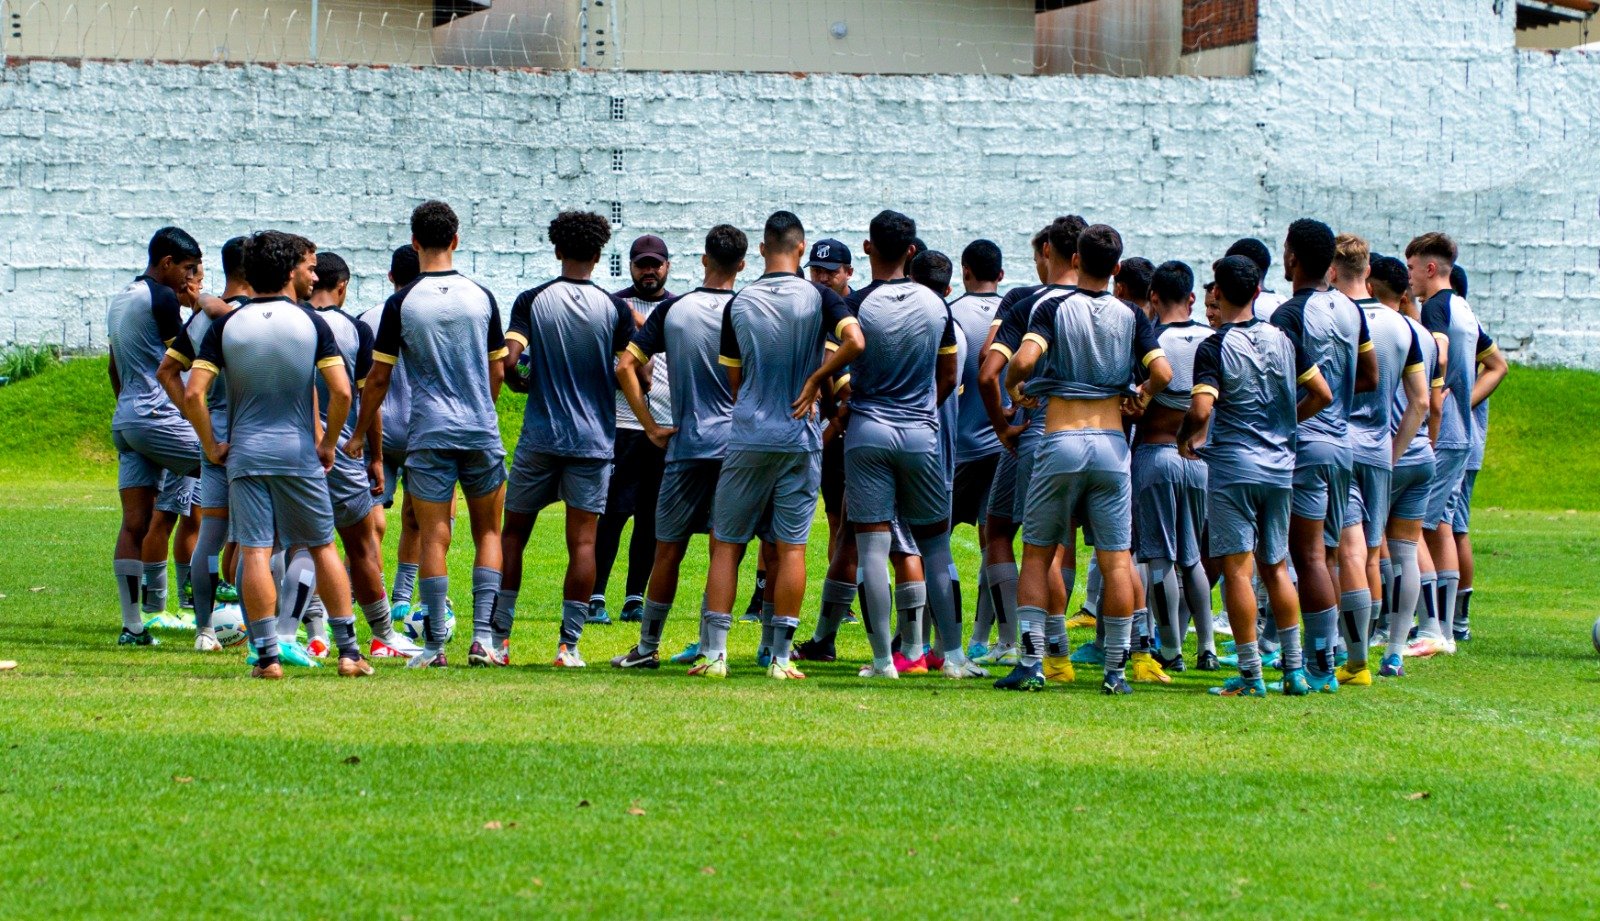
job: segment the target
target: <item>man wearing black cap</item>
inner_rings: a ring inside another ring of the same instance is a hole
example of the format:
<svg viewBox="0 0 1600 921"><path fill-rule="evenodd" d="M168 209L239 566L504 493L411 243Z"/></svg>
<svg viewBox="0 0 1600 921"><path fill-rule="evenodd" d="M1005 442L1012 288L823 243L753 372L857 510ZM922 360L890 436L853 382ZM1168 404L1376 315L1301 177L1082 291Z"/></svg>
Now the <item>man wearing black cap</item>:
<svg viewBox="0 0 1600 921"><path fill-rule="evenodd" d="M853 277L852 254L849 248L837 239L818 240L812 247L805 267L812 281L826 286L842 297L847 297L852 293L848 282Z"/></svg>
<svg viewBox="0 0 1600 921"><path fill-rule="evenodd" d="M635 523L629 546L626 595L621 617L624 622L638 622L654 557L656 503L665 466L665 448L651 442L620 390L615 399L617 423L614 463L605 512L600 519L596 542L596 578L589 604L589 623L610 623L604 597L624 526L631 516ZM665 286L670 269L670 255L665 241L652 233L638 237L630 248L630 269L634 284L616 293L632 308L637 325L641 328L656 306L672 296ZM671 413L666 362L653 356L646 366L649 383L646 402L658 425L670 426Z"/></svg>

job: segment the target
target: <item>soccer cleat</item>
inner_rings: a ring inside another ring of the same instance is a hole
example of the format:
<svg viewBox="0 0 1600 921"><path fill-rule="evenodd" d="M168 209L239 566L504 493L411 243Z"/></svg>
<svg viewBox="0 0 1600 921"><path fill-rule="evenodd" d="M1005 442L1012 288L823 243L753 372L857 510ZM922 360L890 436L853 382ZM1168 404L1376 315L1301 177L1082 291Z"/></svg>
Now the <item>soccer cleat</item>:
<svg viewBox="0 0 1600 921"><path fill-rule="evenodd" d="M1394 677L1405 677L1402 659L1399 654L1385 655L1381 662L1379 676L1387 678Z"/></svg>
<svg viewBox="0 0 1600 921"><path fill-rule="evenodd" d="M967 646L966 655L969 660L976 660L984 657L989 654L990 648L987 644L974 641Z"/></svg>
<svg viewBox="0 0 1600 921"><path fill-rule="evenodd" d="M504 667L509 665L509 652L508 645L496 648L492 642L487 646L476 640L470 646L468 654L468 667Z"/></svg>
<svg viewBox="0 0 1600 921"><path fill-rule="evenodd" d="M700 645L698 641L689 644L680 652L670 657L669 661L675 664L686 665L692 665L704 658L700 651Z"/></svg>
<svg viewBox="0 0 1600 921"><path fill-rule="evenodd" d="M1320 676L1308 670L1305 673L1308 684L1311 690L1322 693L1337 693L1339 683L1333 672L1327 673Z"/></svg>
<svg viewBox="0 0 1600 921"><path fill-rule="evenodd" d="M604 599L590 600L585 623L593 625L611 625L612 621L606 609Z"/></svg>
<svg viewBox="0 0 1600 921"><path fill-rule="evenodd" d="M1269 690L1278 691L1287 696L1308 696L1311 692L1311 687L1307 679L1307 675L1303 667L1286 671L1281 681L1275 682L1269 686Z"/></svg>
<svg viewBox="0 0 1600 921"><path fill-rule="evenodd" d="M1263 668L1280 668L1281 650L1275 649L1261 653L1261 661ZM1237 654L1223 656L1217 659L1218 665L1234 668L1238 668Z"/></svg>
<svg viewBox="0 0 1600 921"><path fill-rule="evenodd" d="M778 680L798 680L806 677L800 670L791 664L773 661L767 670L767 677Z"/></svg>
<svg viewBox="0 0 1600 921"><path fill-rule="evenodd" d="M277 661L265 666L256 665L251 668L251 678L270 680L281 680L284 676L282 665Z"/></svg>
<svg viewBox="0 0 1600 921"><path fill-rule="evenodd" d="M820 641L814 638L800 642L794 645L791 658L798 661L831 662L836 660L837 656L836 647L834 641Z"/></svg>
<svg viewBox="0 0 1600 921"><path fill-rule="evenodd" d="M338 673L340 677L362 677L371 676L374 672L373 666L365 659L360 657L350 658L341 656L338 661Z"/></svg>
<svg viewBox="0 0 1600 921"><path fill-rule="evenodd" d="M309 654L313 657L319 659L325 658L328 654L330 650L327 640L321 637L315 637L306 643L306 648Z"/></svg>
<svg viewBox="0 0 1600 921"><path fill-rule="evenodd" d="M1044 656L1041 664L1043 677L1047 682L1058 683L1071 683L1075 681L1075 670L1072 659L1066 656Z"/></svg>
<svg viewBox="0 0 1600 921"><path fill-rule="evenodd" d="M989 677L989 672L985 669L968 660L959 664L947 658L942 664L940 671L944 678L955 680Z"/></svg>
<svg viewBox="0 0 1600 921"><path fill-rule="evenodd" d="M194 629L192 619L186 622L181 616L165 612L160 612L147 619L144 623L146 633L152 628L168 630Z"/></svg>
<svg viewBox="0 0 1600 921"><path fill-rule="evenodd" d="M1334 662L1336 667L1344 665L1349 659L1348 651L1342 647L1335 651Z"/></svg>
<svg viewBox="0 0 1600 921"><path fill-rule="evenodd" d="M1183 673L1186 669L1184 658L1181 652L1171 660L1164 657L1158 652L1153 654L1155 660L1164 671L1170 673Z"/></svg>
<svg viewBox="0 0 1600 921"><path fill-rule="evenodd" d="M1020 650L1014 645L1010 646L999 645L992 647L984 656L972 657L971 661L981 666L987 667L994 666L1015 666L1020 658Z"/></svg>
<svg viewBox="0 0 1600 921"><path fill-rule="evenodd" d="M1095 641L1090 641L1079 646L1070 656L1070 661L1075 664L1098 665L1104 665L1104 652L1101 646Z"/></svg>
<svg viewBox="0 0 1600 921"><path fill-rule="evenodd" d="M854 611L848 611L841 621L841 626L859 626L860 622L859 618Z"/></svg>
<svg viewBox="0 0 1600 921"><path fill-rule="evenodd" d="M580 656L576 647L569 648L566 644L559 644L557 654L552 663L554 667L571 668L583 668L588 665Z"/></svg>
<svg viewBox="0 0 1600 921"><path fill-rule="evenodd" d="M194 647L195 651L200 652L215 652L220 651L224 648L214 634L207 632L200 632L196 635Z"/></svg>
<svg viewBox="0 0 1600 921"><path fill-rule="evenodd" d="M368 653L371 658L395 658L410 659L421 652L422 648L408 638L391 631L390 637L382 638L375 636L371 640Z"/></svg>
<svg viewBox="0 0 1600 921"><path fill-rule="evenodd" d="M1225 612L1213 614L1213 629L1214 633L1232 636L1233 631L1230 619Z"/></svg>
<svg viewBox="0 0 1600 921"><path fill-rule="evenodd" d="M1416 641L1410 644L1405 651L1405 656L1417 658L1430 658L1445 651L1443 641L1427 636L1419 636Z"/></svg>
<svg viewBox="0 0 1600 921"><path fill-rule="evenodd" d="M288 666L310 668L320 667L320 663L311 657L306 648L296 640L285 641L280 638L279 645L279 659L282 664ZM253 646L247 651L247 664L254 665L259 657Z"/></svg>
<svg viewBox="0 0 1600 921"><path fill-rule="evenodd" d="M726 679L728 675L728 669L725 656L719 655L715 660L710 659L704 660L693 666L686 673L691 676L719 679Z"/></svg>
<svg viewBox="0 0 1600 921"><path fill-rule="evenodd" d="M910 659L900 652L894 652L893 657L893 666L898 675L928 674L929 667L925 656L920 656L915 659Z"/></svg>
<svg viewBox="0 0 1600 921"><path fill-rule="evenodd" d="M929 672L934 672L941 671L946 660L945 656L941 653L925 649L923 658Z"/></svg>
<svg viewBox="0 0 1600 921"><path fill-rule="evenodd" d="M1137 683L1151 683L1170 684L1172 679L1151 654L1143 652L1133 654L1129 662L1128 673L1132 680Z"/></svg>
<svg viewBox="0 0 1600 921"><path fill-rule="evenodd" d="M627 669L644 669L655 670L660 668L660 659L658 650L647 653L641 652L638 647L634 645L628 652L611 659L611 664L614 668Z"/></svg>
<svg viewBox="0 0 1600 921"><path fill-rule="evenodd" d="M858 669L858 677L864 678L899 679L899 673L893 663L881 669L871 662Z"/></svg>
<svg viewBox="0 0 1600 921"><path fill-rule="evenodd" d="M756 658L756 662L759 667L764 669L772 663L773 659L771 649L763 646L758 648Z"/></svg>
<svg viewBox="0 0 1600 921"><path fill-rule="evenodd" d="M1202 650L1197 654L1196 670L1204 672L1212 672L1219 671L1221 667L1217 654L1211 650Z"/></svg>
<svg viewBox="0 0 1600 921"><path fill-rule="evenodd" d="M193 612L194 608L194 594L192 584L181 587L179 600L180 611Z"/></svg>
<svg viewBox="0 0 1600 921"><path fill-rule="evenodd" d="M1372 631L1369 637L1369 648L1376 648L1387 647L1389 636L1387 629L1377 629Z"/></svg>
<svg viewBox="0 0 1600 921"><path fill-rule="evenodd" d="M1031 665L1019 664L1013 668L1011 672L994 682L993 687L1004 690L1029 691L1040 691L1044 689L1046 683L1041 664L1036 663Z"/></svg>
<svg viewBox="0 0 1600 921"><path fill-rule="evenodd" d="M148 628L138 633L133 633L124 626L116 642L120 646L152 646L159 645L159 640L155 638Z"/></svg>
<svg viewBox="0 0 1600 921"><path fill-rule="evenodd" d="M233 584L221 580L216 586L215 593L215 604L219 606L226 604L234 604L239 603L240 598L238 590Z"/></svg>
<svg viewBox="0 0 1600 921"><path fill-rule="evenodd" d="M625 603L620 616L620 620L625 623L636 623L640 622L642 618L643 602L637 599L627 599Z"/></svg>
<svg viewBox="0 0 1600 921"><path fill-rule="evenodd" d="M741 623L754 623L759 624L761 621L760 615L758 611L747 611L737 621Z"/></svg>
<svg viewBox="0 0 1600 921"><path fill-rule="evenodd" d="M1458 619L1453 628L1453 638L1456 643L1470 642L1473 637L1471 630L1470 625L1462 622Z"/></svg>
<svg viewBox="0 0 1600 921"><path fill-rule="evenodd" d="M1336 669L1334 676L1337 686L1372 686L1372 673L1364 662L1357 668L1352 668L1347 664Z"/></svg>
<svg viewBox="0 0 1600 921"><path fill-rule="evenodd" d="M1096 627L1097 623L1097 617L1085 609L1081 609L1068 620L1066 626L1070 629L1092 629Z"/></svg>
<svg viewBox="0 0 1600 921"><path fill-rule="evenodd" d="M1457 643L1453 637L1445 637L1442 641L1443 652L1448 655L1454 655L1457 651Z"/></svg>
<svg viewBox="0 0 1600 921"><path fill-rule="evenodd" d="M1101 693L1106 696L1121 696L1133 694L1133 690L1123 676L1114 676L1108 675L1103 678Z"/></svg>
<svg viewBox="0 0 1600 921"><path fill-rule="evenodd" d="M444 650L430 651L424 649L408 660L406 664L406 668L448 668Z"/></svg>
<svg viewBox="0 0 1600 921"><path fill-rule="evenodd" d="M1208 688L1208 693L1215 696L1232 697L1248 697L1265 698L1267 694L1267 688L1262 678L1248 679L1236 676L1226 680L1222 686Z"/></svg>

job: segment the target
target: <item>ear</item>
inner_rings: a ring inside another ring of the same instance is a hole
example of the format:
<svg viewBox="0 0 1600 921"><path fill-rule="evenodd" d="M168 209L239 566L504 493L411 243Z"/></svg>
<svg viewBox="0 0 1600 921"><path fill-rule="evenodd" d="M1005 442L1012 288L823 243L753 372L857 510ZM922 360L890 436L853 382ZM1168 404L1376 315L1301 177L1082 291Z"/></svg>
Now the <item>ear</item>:
<svg viewBox="0 0 1600 921"><path fill-rule="evenodd" d="M457 234L452 236L451 242L449 248L451 252L455 251L459 245L459 234Z"/></svg>
<svg viewBox="0 0 1600 921"><path fill-rule="evenodd" d="M1122 263L1119 261L1113 269L1112 273L1113 277L1121 274L1122 270Z"/></svg>
<svg viewBox="0 0 1600 921"><path fill-rule="evenodd" d="M1003 282L1005 278L1005 273L1002 268L996 280L996 284Z"/></svg>

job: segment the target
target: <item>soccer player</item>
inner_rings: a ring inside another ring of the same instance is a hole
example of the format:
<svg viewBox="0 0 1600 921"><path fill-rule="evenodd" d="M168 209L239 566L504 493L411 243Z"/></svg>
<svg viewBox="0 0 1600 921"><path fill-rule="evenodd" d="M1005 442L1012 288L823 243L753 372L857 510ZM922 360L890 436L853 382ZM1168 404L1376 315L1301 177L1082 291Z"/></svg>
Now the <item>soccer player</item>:
<svg viewBox="0 0 1600 921"><path fill-rule="evenodd" d="M508 634L522 580L522 558L538 512L559 498L565 505L568 560L555 666L586 667L578 649L595 580L595 546L599 514L604 512L615 439L615 360L625 349L636 328L633 310L623 301L596 286L591 277L612 230L607 219L593 212L563 211L549 223L548 236L561 267L561 275L519 295L512 310L505 367L516 389L528 392L522 428L512 463L503 538L506 573L499 603Z"/></svg>
<svg viewBox="0 0 1600 921"><path fill-rule="evenodd" d="M591 593L587 622L601 624L611 623L605 605L605 593L625 523L630 517L635 521L629 544L625 602L620 617L625 622L639 622L656 546L655 523L656 507L665 465L665 449L646 436L646 429L620 390L615 396L617 422L612 473L609 481L606 510L599 520L596 541L596 578ZM632 308L636 325L642 327L653 311L673 295L665 287L670 270L670 257L666 243L658 235L646 234L633 241L629 256L633 284L615 294ZM666 360L650 360L645 378L652 382L647 395L647 406L657 425L664 428L671 422L670 383Z"/></svg>
<svg viewBox="0 0 1600 921"><path fill-rule="evenodd" d="M1001 247L984 238L968 243L961 255L963 294L949 303L949 310L964 344L956 400L954 461L956 466L952 486L950 527L965 523L978 529L980 552L986 543L985 516L1002 447L988 418L978 380L981 357L1001 299L997 289L1004 277ZM966 653L969 658L987 656L990 650L988 639L995 617L995 609L980 557L977 608L971 641ZM958 607L960 598L958 573L953 575Z"/></svg>
<svg viewBox="0 0 1600 921"><path fill-rule="evenodd" d="M748 240L740 229L723 223L707 233L702 264L705 278L700 288L657 305L619 360L617 375L619 386L651 442L665 447L666 464L655 514L656 549L642 615L639 642L628 652L612 659L613 667L659 669L659 645L677 590L681 564L692 534L709 532L715 492L727 448L733 399L726 377L718 363L723 315L747 252ZM651 390L670 385L670 425L662 425L648 409L642 368L660 354ZM692 665L700 656L699 642L675 660Z"/></svg>
<svg viewBox="0 0 1600 921"><path fill-rule="evenodd" d="M255 659L251 675L274 680L283 677L279 656L277 587L269 564L274 545L305 549L315 569L314 579L300 583L308 594L320 582L331 623L350 623L350 581L333 545L334 519L326 472L333 467L339 436L352 402L352 386L329 327L320 317L293 299L315 281L315 247L303 237L269 230L250 237L244 247L244 271L255 297L214 322L207 333L185 392L186 415L193 420L208 459L228 466L231 531L241 546L241 590ZM216 375L226 369L230 414L227 442L216 440L205 399ZM355 647L341 643L338 674L347 677L370 676L372 668ZM318 372L327 385L327 422L319 437L313 401Z"/></svg>
<svg viewBox="0 0 1600 921"><path fill-rule="evenodd" d="M1422 300L1421 321L1438 342L1445 387L1439 432L1435 445L1436 469L1423 522L1424 536L1437 573L1434 611L1418 626L1418 639L1410 651L1416 656L1455 651L1453 622L1460 574L1458 553L1452 525L1453 503L1460 494L1474 439L1473 402L1486 395L1477 385L1478 354L1494 357L1494 341L1483 332L1467 300L1453 292L1449 278L1457 256L1456 243L1445 233L1431 232L1412 239L1405 250L1413 294Z"/></svg>
<svg viewBox="0 0 1600 921"><path fill-rule="evenodd" d="M415 207L409 223L420 272L417 278L386 300L373 347L373 363L362 390L358 423L344 444L344 452L360 460L373 425L378 425L395 366L403 361L411 399L405 475L421 538L419 573L421 601L426 606L424 649L407 661L407 668L446 667L448 578L447 562L457 484L465 495L475 552L473 574L473 642L468 655L469 667L503 666L509 661L509 625L497 639L492 634L502 567L500 523L506 473L495 405L503 379L507 345L496 300L487 289L456 271L452 258L459 244L459 219L448 204L432 199Z"/></svg>
<svg viewBox="0 0 1600 921"><path fill-rule="evenodd" d="M1477 475L1483 466L1488 428L1488 399L1503 380L1509 368L1504 356L1480 327L1478 362L1478 378L1474 385L1473 426L1473 441L1461 488L1452 505L1452 529L1455 534L1461 578L1459 585L1453 627L1453 639L1459 642L1471 641L1471 633L1469 619L1475 569L1475 564L1469 531L1471 501ZM1451 272L1451 287L1463 299L1468 298L1468 277L1461 265L1454 265Z"/></svg>
<svg viewBox="0 0 1600 921"><path fill-rule="evenodd" d="M1255 299L1253 306L1255 316L1259 319L1270 322L1275 311L1287 298L1264 286L1269 278L1269 270L1272 262L1270 250L1263 242L1254 238L1241 238L1233 243L1226 252L1226 256L1242 255L1257 266L1263 287Z"/></svg>
<svg viewBox="0 0 1600 921"><path fill-rule="evenodd" d="M1395 445L1408 445L1428 413L1426 369L1417 339L1405 319L1370 295L1371 254L1366 240L1348 233L1337 236L1333 269L1335 289L1352 299L1365 315L1377 367L1377 385L1372 391L1356 394L1350 408L1349 429L1353 465L1341 542L1341 582L1356 559L1343 553L1346 544L1356 541L1355 529L1363 533L1366 549L1364 564L1372 601L1367 611L1350 610L1341 604L1339 627L1349 661L1335 672L1340 685L1370 686L1372 678L1367 662L1371 626L1385 597L1380 557L1389 515ZM1391 418L1397 392L1405 394L1404 409L1399 417Z"/></svg>
<svg viewBox="0 0 1600 921"><path fill-rule="evenodd" d="M1148 567L1147 594L1156 622L1159 647L1156 660L1164 671L1184 671L1182 648L1185 630L1181 615L1186 604L1198 634L1197 670L1212 671L1219 669L1212 626L1210 585L1202 562L1207 474L1204 460L1184 458L1177 451L1177 434L1190 407L1195 355L1200 345L1214 334L1210 327L1193 320L1194 274L1184 262L1170 260L1152 271L1147 296L1155 317L1157 341L1172 370L1172 380L1162 392L1155 395L1138 420L1132 461L1137 559Z"/></svg>
<svg viewBox="0 0 1600 921"><path fill-rule="evenodd" d="M1296 461L1297 420L1309 418L1332 401L1331 390L1308 355L1277 327L1256 318L1253 305L1259 291L1260 275L1255 263L1243 256L1226 256L1214 266L1217 311L1223 326L1196 351L1190 408L1178 435L1179 452L1186 458L1203 457L1208 466L1207 554L1221 559L1227 610L1233 626L1239 674L1210 692L1224 696L1265 697L1266 692L1256 632L1257 604L1251 581L1258 566L1280 633L1299 629L1299 602L1286 565ZM1306 694L1303 684L1284 682L1285 694Z"/></svg>
<svg viewBox="0 0 1600 921"><path fill-rule="evenodd" d="M1353 459L1347 424L1355 395L1376 388L1376 362L1364 315L1351 299L1327 287L1326 280L1336 252L1335 234L1326 224L1309 218L1293 222L1284 238L1284 273L1296 293L1274 311L1271 320L1320 370L1333 395L1332 403L1311 417L1302 419L1296 435L1296 467L1290 529L1290 553L1298 579L1308 660L1303 656L1299 629L1280 630L1280 655L1284 670L1284 686L1330 693L1338 689L1335 663L1339 615L1366 617L1370 614L1371 596L1366 574L1366 549L1357 524L1344 528ZM1330 571L1329 548L1339 547L1340 579L1336 584Z"/></svg>
<svg viewBox="0 0 1600 921"><path fill-rule="evenodd" d="M1407 265L1394 257L1377 257L1371 263L1367 286L1375 302L1404 325L1417 347L1417 362L1405 365L1398 385L1378 389L1390 402L1389 417L1390 434L1389 453L1392 468L1389 485L1386 543L1391 576L1382 590L1387 614L1383 631L1386 648L1380 663L1379 677L1404 677L1403 658L1422 588L1422 572L1418 553L1427 498L1436 465L1431 435L1438 430L1443 381L1437 374L1437 343L1412 314L1416 307L1407 294L1410 283ZM1375 342L1384 342L1393 323L1377 316L1371 305L1363 305ZM1401 435L1418 403L1422 413L1408 438ZM1353 414L1352 422L1364 427L1368 417L1364 409ZM1381 343L1377 351L1381 370L1384 359ZM1358 440L1369 437L1357 429ZM1359 409L1366 395L1356 402Z"/></svg>
<svg viewBox="0 0 1600 921"><path fill-rule="evenodd" d="M1007 370L1007 386L1015 401L1044 405L1045 433L1039 444L1033 482L1028 487L1024 517L1024 556L1018 590L1018 620L1037 625L1044 622L1049 601L1049 575L1057 567L1058 547L1074 547L1077 525L1091 529L1105 589L1100 615L1105 630L1103 694L1118 695L1132 693L1123 675L1130 646L1135 594L1131 556L1132 495L1128 448L1122 420L1125 398L1131 411L1141 413L1152 397L1165 389L1173 375L1147 316L1108 292L1121 258L1122 240L1116 229L1094 224L1078 234L1073 264L1079 275L1074 289L1042 295L1033 308L1028 331ZM1139 366L1149 374L1129 398L1125 396ZM1032 646L1045 638L1035 625Z"/></svg>
<svg viewBox="0 0 1600 921"><path fill-rule="evenodd" d="M1131 257L1122 260L1120 269L1114 280L1113 294L1118 298L1133 304L1154 324L1158 321L1150 299L1150 285L1156 267L1147 259L1140 257Z"/></svg>
<svg viewBox="0 0 1600 921"><path fill-rule="evenodd" d="M168 613L168 564L169 546L176 565L181 609L192 608L191 573L189 561L192 557L197 531L194 501L198 478L178 475L162 469L150 528L141 546L143 569L141 588L141 609L148 626L175 629L192 628L193 624L183 617Z"/></svg>
<svg viewBox="0 0 1600 921"><path fill-rule="evenodd" d="M844 471L843 466L843 422L830 393L825 393L824 408L834 410L827 414L823 436L822 479L821 493L829 529L828 551L831 560L844 531L843 520ZM805 268L811 280L832 290L842 298L850 298L853 293L848 283L853 276L852 253L842 242L831 238L818 241L812 245ZM847 612L854 598L854 582L849 587L850 598L842 601ZM758 572L758 581L764 582L763 574Z"/></svg>
<svg viewBox="0 0 1600 921"><path fill-rule="evenodd" d="M195 651L214 652L223 649L210 623L219 596L237 599L237 591L223 575L238 572L225 553L225 546L233 546L228 539L228 479L226 466L214 464L202 456L197 496L200 519L190 565L193 578L196 636ZM183 408L187 375L215 318L205 309L196 310L185 325L183 334L172 341L158 370L158 378L176 407ZM246 237L230 238L221 249L225 286L216 309L217 318L248 302L252 293L244 275L243 254ZM228 440L228 409L226 375L219 371L207 395L207 405L215 437L222 441Z"/></svg>
<svg viewBox="0 0 1600 921"><path fill-rule="evenodd" d="M820 486L821 433L815 410L820 390L862 351L863 336L844 299L829 289L800 277L799 267L806 250L802 223L791 211L776 211L767 220L760 249L766 273L731 298L724 311L719 357L735 399L728 449L717 484L701 650L706 659L689 670L693 676L726 677L726 640L737 590L738 566L746 546L766 518L767 534L777 545L770 572L775 608L769 677L780 679L803 677L789 662L790 646L805 588L805 548ZM830 331L840 342L839 348L828 353L822 345Z"/></svg>
<svg viewBox="0 0 1600 921"><path fill-rule="evenodd" d="M109 376L117 400L112 419L112 438L118 453L118 486L123 515L115 546L113 567L121 608L122 626L118 645L156 646L156 639L146 630L141 612L142 548L151 526L162 470L183 478L198 474L202 446L155 376L168 347L183 333L180 302L195 305L203 275L201 247L187 232L173 226L157 230L149 244L146 270L111 297L106 315L111 356Z"/></svg>

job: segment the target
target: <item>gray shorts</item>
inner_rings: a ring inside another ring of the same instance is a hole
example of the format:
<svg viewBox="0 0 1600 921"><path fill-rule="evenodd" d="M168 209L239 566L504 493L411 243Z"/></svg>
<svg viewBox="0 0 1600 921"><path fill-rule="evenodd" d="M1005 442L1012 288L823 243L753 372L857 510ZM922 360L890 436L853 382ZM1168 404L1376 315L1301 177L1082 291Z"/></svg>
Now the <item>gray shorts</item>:
<svg viewBox="0 0 1600 921"><path fill-rule="evenodd" d="M994 516L1012 521L1019 520L1015 517L1016 495L1017 454L1003 449L999 456L990 490L986 517Z"/></svg>
<svg viewBox="0 0 1600 921"><path fill-rule="evenodd" d="M1351 471L1336 464L1314 464L1296 468L1293 480L1292 515L1303 519L1318 520L1324 522L1324 541L1326 546L1333 547L1338 545L1349 497Z"/></svg>
<svg viewBox="0 0 1600 921"><path fill-rule="evenodd" d="M1395 468L1391 477L1389 514L1391 520L1412 521L1421 521L1425 516L1427 501L1434 475L1434 463L1431 459L1425 463Z"/></svg>
<svg viewBox="0 0 1600 921"><path fill-rule="evenodd" d="M388 508L392 506L395 500L398 489L404 476L407 453L403 451L395 451L384 449L382 461L384 473L384 490L380 500L384 508Z"/></svg>
<svg viewBox="0 0 1600 921"><path fill-rule="evenodd" d="M492 493L506 481L503 449L425 449L408 452L405 463L407 488L418 500L440 503L452 501L458 481L468 499L474 499Z"/></svg>
<svg viewBox="0 0 1600 921"><path fill-rule="evenodd" d="M1020 523L1024 521L1029 490L1036 463L1040 439L1035 437L1025 441L1019 441L1016 457L1016 465L1014 477L1013 498L1010 516L1013 521Z"/></svg>
<svg viewBox="0 0 1600 921"><path fill-rule="evenodd" d="M721 458L667 461L657 499L655 532L657 541L672 543L687 542L694 534L710 532L716 491L722 468Z"/></svg>
<svg viewBox="0 0 1600 921"><path fill-rule="evenodd" d="M201 467L198 492L198 504L204 509L227 509L229 501L229 485L226 467L214 465L203 459Z"/></svg>
<svg viewBox="0 0 1600 921"><path fill-rule="evenodd" d="M936 431L931 428L897 429L869 420L859 420L847 436L845 448L845 508L848 519L854 523L879 523L899 520L911 526L920 526L948 520L950 513L950 492L945 481L945 470L938 448ZM863 434L872 436L871 444L860 444Z"/></svg>
<svg viewBox="0 0 1600 921"><path fill-rule="evenodd" d="M1425 529L1432 529L1452 523L1452 505L1461 488L1470 454L1470 450L1466 448L1436 448L1434 476L1429 489L1423 524Z"/></svg>
<svg viewBox="0 0 1600 921"><path fill-rule="evenodd" d="M1470 509L1473 492L1478 471L1469 468L1464 473L1460 487L1452 502L1451 513L1452 531L1457 534L1465 534L1469 532L1471 513Z"/></svg>
<svg viewBox="0 0 1600 921"><path fill-rule="evenodd" d="M1393 475L1391 469L1357 462L1353 468L1343 523L1343 527L1347 528L1359 523L1364 526L1366 546L1372 549L1381 546L1385 527L1389 517L1390 495Z"/></svg>
<svg viewBox="0 0 1600 921"><path fill-rule="evenodd" d="M1074 524L1093 529L1096 551L1124 551L1132 548L1132 492L1128 445L1122 433L1093 430L1048 433L1039 445L1029 483L1023 529L1023 541L1032 546L1074 545Z"/></svg>
<svg viewBox="0 0 1600 921"><path fill-rule="evenodd" d="M1288 554L1288 529L1294 490L1290 487L1248 483L1212 484L1207 493L1207 548L1209 556L1216 558L1253 551L1259 564L1273 565L1282 562Z"/></svg>
<svg viewBox="0 0 1600 921"><path fill-rule="evenodd" d="M187 421L180 420L152 425L137 425L112 432L114 446L118 453L118 489L159 488L162 470L184 477L197 476L202 456L200 442Z"/></svg>
<svg viewBox="0 0 1600 921"><path fill-rule="evenodd" d="M721 470L713 516L713 531L719 541L740 544L749 543L761 529L775 541L791 544L805 544L808 539L820 488L820 451L791 453L734 449L729 451ZM846 512L851 511L848 498Z"/></svg>
<svg viewBox="0 0 1600 921"><path fill-rule="evenodd" d="M600 515L605 509L612 467L611 459L581 458L545 453L519 446L514 455L511 467L505 505L506 511L520 514L535 515L558 499L571 508Z"/></svg>
<svg viewBox="0 0 1600 921"><path fill-rule="evenodd" d="M191 513L198 485L198 478L191 476L181 476L164 469L160 476L157 501L155 505L155 510L183 517Z"/></svg>
<svg viewBox="0 0 1600 921"><path fill-rule="evenodd" d="M371 492L365 469L352 459L340 458L328 475L329 491L333 509L336 528L348 528L363 521L377 503Z"/></svg>
<svg viewBox="0 0 1600 921"><path fill-rule="evenodd" d="M234 478L230 484L229 509L229 525L232 538L242 546L253 548L303 546L314 548L331 543L334 533L333 511L326 478L320 476L243 476Z"/></svg>
<svg viewBox="0 0 1600 921"><path fill-rule="evenodd" d="M1202 557L1201 534L1205 520L1207 469L1204 461L1181 458L1175 445L1140 445L1133 455L1134 528L1136 556L1141 561L1159 559L1170 560L1189 567Z"/></svg>

